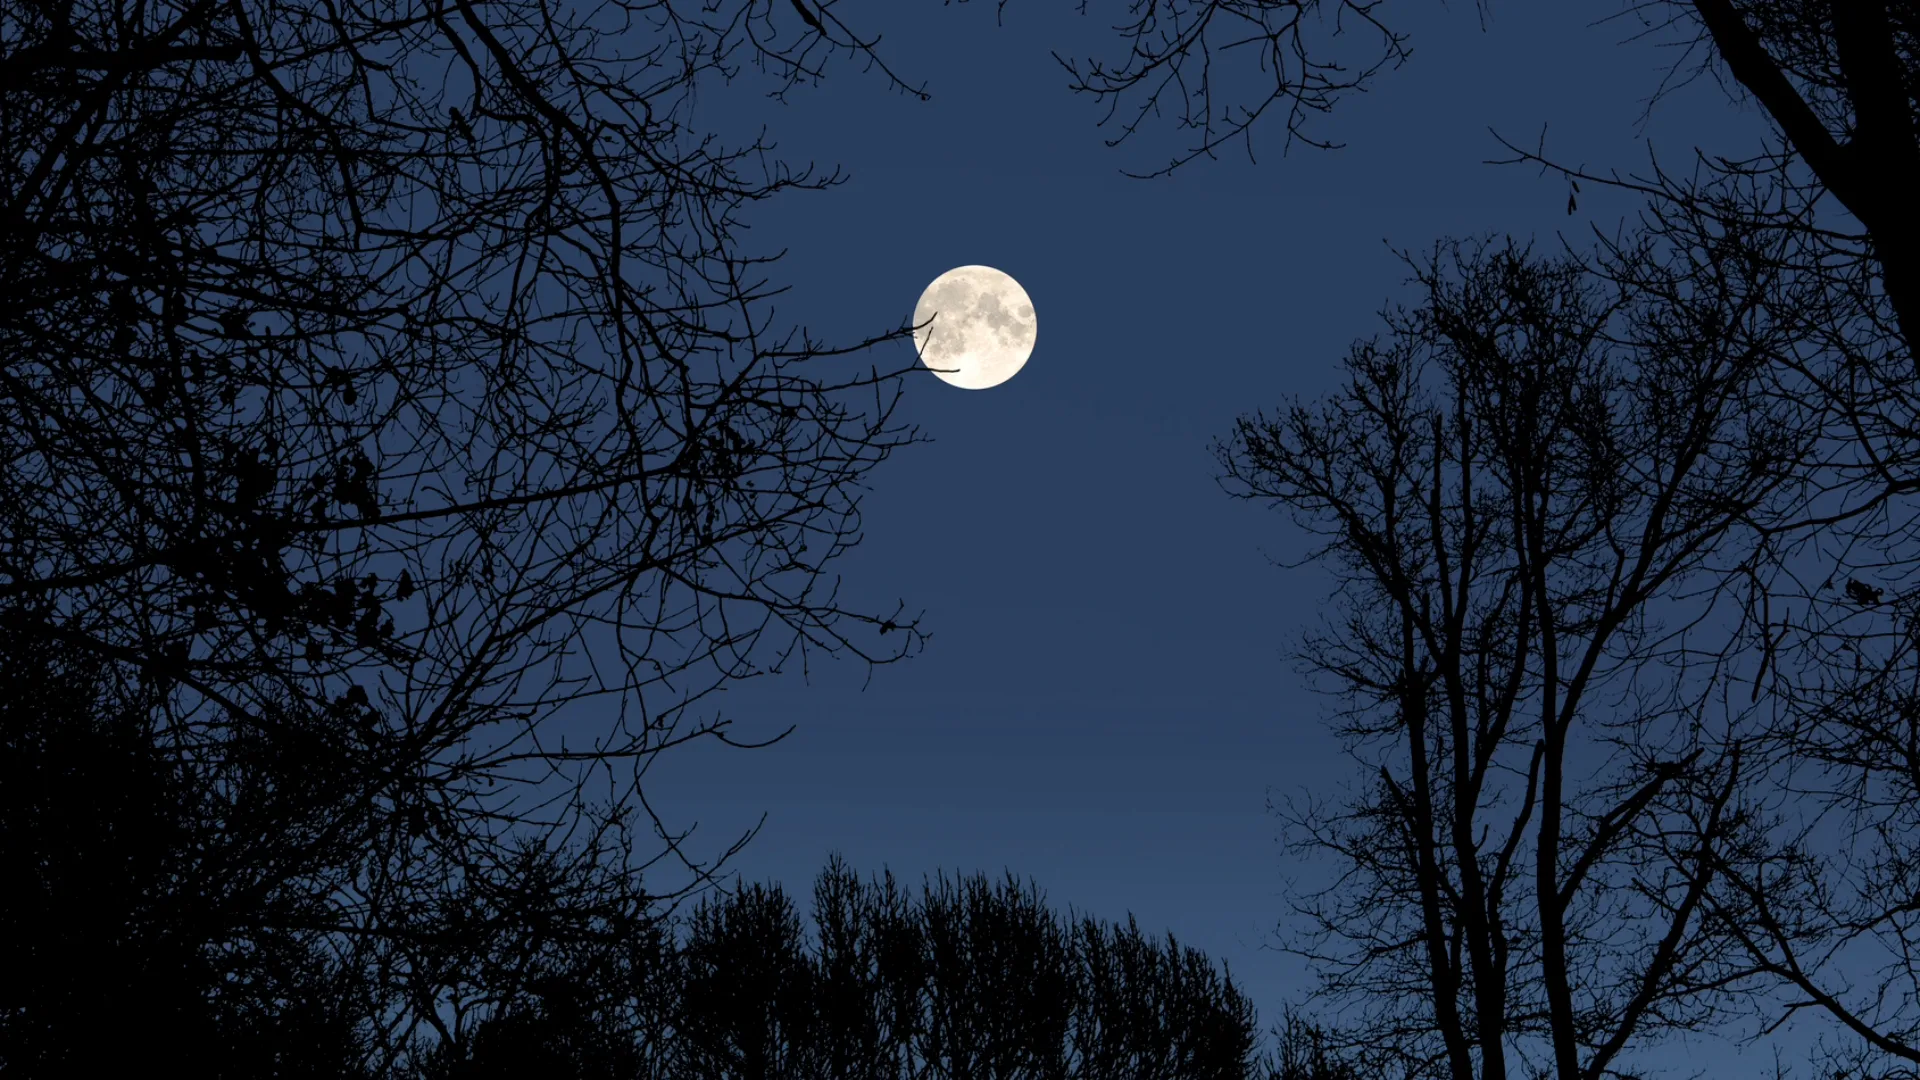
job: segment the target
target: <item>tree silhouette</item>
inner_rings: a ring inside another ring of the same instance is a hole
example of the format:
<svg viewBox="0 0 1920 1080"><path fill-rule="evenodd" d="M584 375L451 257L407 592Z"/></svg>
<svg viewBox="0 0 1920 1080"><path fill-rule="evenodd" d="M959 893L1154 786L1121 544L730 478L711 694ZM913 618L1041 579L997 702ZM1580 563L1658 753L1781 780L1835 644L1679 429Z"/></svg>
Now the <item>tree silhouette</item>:
<svg viewBox="0 0 1920 1080"><path fill-rule="evenodd" d="M708 1078L806 1076L808 1053L814 1034L813 969L806 956L803 928L790 900L778 889L754 884L718 903L703 904L693 916L690 936L681 953L682 973L681 1030L685 1039L679 1063L687 1076Z"/></svg>
<svg viewBox="0 0 1920 1080"><path fill-rule="evenodd" d="M878 464L917 436L892 418L901 373L860 361L858 353L897 334L831 347L776 319L770 255L745 249L736 228L754 203L836 183L691 125L694 90L750 61L779 93L820 76L831 55L880 61L824 7L809 20L770 0L570 6L543 0L238 0L34 0L0 10L0 202L0 594L24 649L56 644L113 667L155 714L153 752L218 789L222 846L252 872L258 931L320 935L346 965L377 974L369 1037L381 1068L412 1062L425 1032L449 1040L468 1009L518 1000L549 951L638 919L637 834L702 878L715 870L643 798L639 776L661 751L699 737L729 738L729 719L705 708L716 687L828 654L881 664L911 654L923 639L910 614L847 608L829 565L858 540L861 487ZM532 933L525 919L570 912Z"/></svg>
<svg viewBox="0 0 1920 1080"><path fill-rule="evenodd" d="M1384 1077L1394 1075L1383 1063L1367 1060L1367 1055L1354 1056L1334 1050L1331 1045L1339 1039L1319 1024L1289 1012L1275 1030L1279 1038L1277 1057L1268 1080L1359 1080L1363 1077Z"/></svg>
<svg viewBox="0 0 1920 1080"><path fill-rule="evenodd" d="M192 1061L196 1072L211 1077L348 1077L363 1075L363 1010L369 995L358 971L329 953L323 940L289 927L300 920L258 837L224 827L250 796L238 793L261 780L260 770L228 761L219 778L161 751L153 738L151 702L115 682L99 660L8 625L0 630L0 862L8 885L0 891L0 968L0 1069L11 1075L60 1076L114 1075L145 1062Z"/></svg>
<svg viewBox="0 0 1920 1080"><path fill-rule="evenodd" d="M1772 358L1793 347L1791 332L1743 304L1750 282L1702 273L1685 301L1626 283L1675 269L1649 248L1596 268L1569 257L1543 259L1510 244L1445 244L1415 269L1421 305L1386 314L1387 337L1357 342L1346 361L1347 385L1324 402L1244 418L1217 449L1231 492L1290 511L1337 573L1336 607L1300 655L1345 703L1338 729L1370 780L1350 803L1287 806L1295 849L1338 861L1336 885L1295 905L1310 929L1291 945L1320 968L1323 995L1361 1009L1367 1019L1345 1035L1412 1074L1497 1080L1525 1067L1572 1080L1599 1080L1651 1037L1715 1024L1755 969L1708 901L1718 873L1766 857L1754 844L1751 705L1728 697L1710 629L1716 617L1731 623L1757 561L1753 531L1797 518L1806 488L1803 466L1825 433L1823 409L1777 397Z"/></svg>
<svg viewBox="0 0 1920 1080"><path fill-rule="evenodd" d="M12 887L0 893L6 972L0 1004L0 1069L36 1076L105 1075L159 1060L189 1060L208 1077L416 1076L426 1080L486 1080L535 1072L579 1078L798 1077L838 1080L921 1077L1203 1078L1272 1075L1291 1080L1348 1080L1352 1070L1291 1024L1278 1065L1255 1059L1254 1011L1232 982L1196 950L1093 919L1056 917L1036 889L977 876L928 883L917 902L889 876L863 883L836 857L816 880L812 937L781 889L757 884L703 901L679 927L632 894L604 851L567 859L528 845L511 889L451 896L417 919L404 950L375 951L399 971L339 946L339 935L312 911L301 878L333 872L315 848L274 843L246 823L250 814L289 825L298 819L289 809L258 810L249 800L295 797L307 761L295 755L196 762L169 755L140 686L76 646L56 646L14 621L0 650L0 859ZM446 999L430 1020L404 1007L418 980Z"/></svg>
<svg viewBox="0 0 1920 1080"><path fill-rule="evenodd" d="M1567 179L1571 215L1584 182L1643 197L1642 227L1597 239L1596 278L1680 312L1729 319L1724 334L1740 342L1744 325L1774 327L1752 416L1764 420L1785 410L1813 436L1793 463L1802 512L1737 524L1721 534L1751 549L1730 564L1749 577L1734 618L1698 623L1696 701L1717 680L1728 713L1736 692L1747 695L1742 783L1727 789L1720 844L1695 850L1712 877L1682 921L1708 920L1715 941L1736 945L1754 976L1738 997L1768 1032L1789 1017L1821 1012L1845 1033L1843 1048L1821 1067L1838 1075L1908 1075L1920 1060L1919 976L1913 966L1913 768L1914 588L1920 558L1912 496L1920 487L1920 361L1912 343L1920 318L1920 229L1908 205L1920 172L1920 8L1895 0L1651 0L1618 10L1678 58L1652 99L1704 75L1761 110L1772 136L1748 158L1695 155L1686 170L1654 158L1646 175L1571 168L1545 147L1504 142L1514 163L1541 165ZM1385 4L1278 0L1128 0L1119 61L1066 61L1073 89L1104 100L1122 143L1163 110L1194 139L1155 174L1185 166L1264 124L1284 124L1287 139L1332 146L1300 125L1410 57ZM1553 1073L1566 1080L1583 1073L1578 1047L1621 1025L1625 1012L1587 1020L1545 973L1538 1020L1554 1033ZM1458 1039L1418 1060L1459 1068L1506 1032L1483 1011L1462 1013ZM1423 874L1443 911L1480 908L1449 875L1483 873L1435 854ZM1390 800L1419 795L1387 789L1358 804L1382 815L1348 822L1363 832L1406 819ZM1441 952L1409 967L1430 972L1487 970L1486 958ZM1335 850L1373 868L1393 859L1344 835ZM1400 987L1336 985L1391 1011ZM1393 627L1355 627L1351 641L1390 652ZM1711 605L1692 595L1683 615L1668 598L1649 606L1683 623ZM1332 548L1341 558L1365 558L1355 520ZM1480 985L1462 982L1422 990L1432 1007ZM1388 558L1362 570L1378 585L1406 572ZM1407 954L1387 938L1370 957L1376 971ZM1522 791L1536 786L1524 762L1507 763L1504 777ZM1322 492L1329 515L1362 491ZM1681 787L1687 773L1660 782L1655 802ZM1384 903L1407 895L1361 890L1350 895ZM1502 940L1471 929L1449 945ZM1631 684L1634 695L1667 693L1658 681ZM1433 453L1413 432L1394 444ZM1670 1020L1655 994L1643 1015ZM1258 73L1229 66L1231 45ZM1457 856L1476 846L1435 836ZM1379 404L1371 392L1348 399L1356 408ZM1358 686L1363 672L1341 669L1338 679ZM1536 826L1550 806L1526 804ZM1723 331L1696 317L1703 338ZM1425 859L1423 838L1403 858ZM1524 673L1551 687L1553 672Z"/></svg>
<svg viewBox="0 0 1920 1080"><path fill-rule="evenodd" d="M1920 364L1912 342L1920 319L1920 243L1905 196L1920 177L1920 14L1911 3L1758 3L1694 0L1643 6L1643 15L1698 58L1676 75L1713 74L1733 93L1757 104L1774 129L1766 147L1746 159L1703 158L1691 175L1602 176L1553 164L1544 149L1516 150L1514 161L1544 163L1568 176L1634 191L1647 198L1649 232L1696 264L1743 272L1766 266L1767 287L1753 289L1750 305L1767 319L1795 330L1795 348L1775 356L1780 399L1829 410L1835 420L1805 469L1807 505L1797 520L1757 530L1762 552L1738 627L1752 699L1774 711L1752 742L1755 767L1767 770L1772 797L1754 808L1768 826L1742 842L1752 858L1721 868L1707 906L1777 992L1749 999L1765 1031L1796 1015L1824 1015L1842 1034L1819 1065L1831 1074L1903 1075L1920 1062L1912 908L1912 710L1914 578L1920 566L1913 495L1920 487Z"/></svg>
<svg viewBox="0 0 1920 1080"><path fill-rule="evenodd" d="M777 886L752 885L703 901L687 921L670 966L678 992L655 1000L672 1018L664 1035L646 1036L618 1022L604 1028L658 1052L608 1051L629 1076L834 1080L1077 1078L1104 1080L1267 1077L1275 1065L1255 1058L1254 1011L1237 989L1201 954L1174 941L1151 942L1130 919L1126 927L1056 916L1036 890L1009 877L997 887L981 875L927 883L917 901L888 874L863 883L836 857L816 879L812 936L807 933L791 899ZM581 1031L567 1017L504 1014L481 1023L458 1049L469 1056L443 1076L506 1076L531 1047L555 1047L561 1033ZM1325 1054L1286 1059L1285 1080L1342 1080Z"/></svg>

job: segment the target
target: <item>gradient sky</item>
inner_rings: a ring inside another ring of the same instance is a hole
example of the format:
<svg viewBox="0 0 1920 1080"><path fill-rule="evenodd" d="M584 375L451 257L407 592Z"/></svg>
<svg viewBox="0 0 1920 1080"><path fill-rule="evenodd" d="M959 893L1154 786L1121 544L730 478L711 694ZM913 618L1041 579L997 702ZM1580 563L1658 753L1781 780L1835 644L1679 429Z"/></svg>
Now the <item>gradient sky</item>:
<svg viewBox="0 0 1920 1080"><path fill-rule="evenodd" d="M731 864L748 879L781 881L801 897L833 850L864 874L889 867L910 882L938 870L1031 876L1056 906L1169 931L1226 963L1269 1021L1307 986L1301 966L1270 949L1289 877L1311 882L1320 869L1286 856L1268 798L1302 790L1332 795L1355 774L1322 726L1328 702L1309 693L1285 652L1324 599L1323 577L1269 564L1302 553L1302 538L1283 516L1221 494L1207 446L1238 414L1329 390L1349 342L1378 332L1381 305L1416 300L1390 247L1423 250L1442 237L1510 233L1549 249L1615 229L1636 206L1590 190L1570 217L1564 180L1482 162L1503 155L1488 129L1530 145L1546 125L1548 150L1567 163L1644 172L1650 147L1683 170L1694 147L1751 150L1763 129L1754 109L1732 105L1709 78L1677 92L1638 123L1675 51L1627 39L1638 29L1614 3L1495 3L1484 31L1471 3L1393 5L1387 16L1412 34L1413 60L1315 123L1346 149L1282 151L1277 127L1256 138L1257 164L1235 149L1162 180L1129 180L1118 169L1155 165L1185 145L1169 123L1109 150L1094 101L1072 95L1050 53L1112 55L1121 3L1014 0L998 28L991 2L949 7L929 0L848 0L836 9L851 25L881 32L887 61L934 96L919 103L844 62L783 108L744 94L713 94L705 115L724 131L765 120L784 157L844 166L846 186L759 207L752 244L791 252L774 273L791 286L780 316L844 338L898 326L928 281L953 266L983 262L1015 275L1038 308L1039 347L1017 378L985 392L914 380L903 411L936 441L904 452L875 474L864 545L841 566L850 595L890 611L895 598L924 611L933 642L922 657L866 675L852 663L732 689L721 703L745 737L798 728L772 749L687 748L658 763L648 797L673 821L698 824L694 847L713 854L766 813L766 828Z"/></svg>

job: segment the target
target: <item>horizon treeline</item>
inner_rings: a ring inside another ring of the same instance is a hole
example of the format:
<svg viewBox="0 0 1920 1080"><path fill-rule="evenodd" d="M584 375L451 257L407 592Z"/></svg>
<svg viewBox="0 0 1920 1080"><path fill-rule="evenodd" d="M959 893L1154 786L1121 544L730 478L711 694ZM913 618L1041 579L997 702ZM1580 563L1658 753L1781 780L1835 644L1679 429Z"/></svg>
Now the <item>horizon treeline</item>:
<svg viewBox="0 0 1920 1080"><path fill-rule="evenodd" d="M1138 928L1051 910L1036 883L976 874L925 881L917 893L887 872L864 881L836 854L815 879L810 920L778 883L704 895L690 910L584 902L593 880L568 873L565 852L528 848L517 911L453 898L414 927L413 970L358 963L303 909L328 876L328 845L297 841L322 829L291 809L316 800L297 758L217 769L161 746L140 700L110 691L109 669L9 634L0 651L0 857L11 883L0 896L0 1071L10 1075L105 1075L133 1060L192 1060L203 1077L412 1075L427 1080L538 1075L586 1078L1264 1077L1254 1006L1201 951ZM405 1012L382 1004L420 975L471 991L407 1031L378 1029ZM495 947L472 949L503 925L516 929ZM261 828L271 807L281 829Z"/></svg>
<svg viewBox="0 0 1920 1080"><path fill-rule="evenodd" d="M865 882L836 854L815 879L810 920L780 884L758 882L702 900L688 919L668 924L643 946L651 971L634 966L608 981L605 970L554 977L527 999L510 1004L428 1059L422 1075L435 1078L517 1076L564 1061L566 1075L637 1077L911 1078L916 1077L1266 1077L1252 1003L1206 955L1168 935L1155 941L1129 916L1125 925L1050 911L1036 883L975 873L924 881L917 897L888 871Z"/></svg>

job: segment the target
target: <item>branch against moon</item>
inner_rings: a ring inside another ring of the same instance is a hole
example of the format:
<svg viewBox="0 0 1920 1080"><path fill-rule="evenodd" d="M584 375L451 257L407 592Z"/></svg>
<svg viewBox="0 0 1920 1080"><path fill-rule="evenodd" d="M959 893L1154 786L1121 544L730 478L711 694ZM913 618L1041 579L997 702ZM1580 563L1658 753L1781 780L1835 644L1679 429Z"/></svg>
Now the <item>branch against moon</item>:
<svg viewBox="0 0 1920 1080"><path fill-rule="evenodd" d="M1000 385L1015 376L1029 360L1037 339L1037 317L1031 298L1013 277L989 266L966 265L945 272L928 285L916 305L912 318L915 344L923 364L945 383L966 389L985 389Z"/></svg>

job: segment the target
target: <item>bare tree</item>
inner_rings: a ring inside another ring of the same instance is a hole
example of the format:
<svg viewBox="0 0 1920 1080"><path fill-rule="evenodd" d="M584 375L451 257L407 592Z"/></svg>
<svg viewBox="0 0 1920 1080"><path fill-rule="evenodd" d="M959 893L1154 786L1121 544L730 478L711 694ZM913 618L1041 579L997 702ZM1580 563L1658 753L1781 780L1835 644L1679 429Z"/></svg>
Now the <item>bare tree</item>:
<svg viewBox="0 0 1920 1080"><path fill-rule="evenodd" d="M1798 1015L1824 1018L1840 1037L1821 1055L1820 1068L1835 1074L1906 1077L1920 1062L1919 980L1915 968L1913 804L1920 787L1914 754L1915 578L1920 569L1920 522L1911 496L1920 486L1920 366L1912 341L1920 317L1920 244L1904 194L1920 181L1920 16L1911 3L1746 3L1696 0L1632 7L1652 27L1688 47L1675 79L1709 75L1761 108L1775 129L1771 143L1749 159L1703 159L1691 175L1606 176L1557 167L1566 176L1635 190L1647 197L1649 229L1671 246L1776 267L1776 285L1757 297L1772 319L1795 327L1795 348L1779 355L1783 393L1830 408L1839 421L1805 469L1810 491L1803 514L1758 532L1765 556L1742 614L1747 667L1776 714L1753 748L1776 791L1759 861L1724 868L1708 898L1712 914L1781 992L1754 1000L1765 1032ZM1518 161L1552 163L1539 148L1515 153Z"/></svg>
<svg viewBox="0 0 1920 1080"><path fill-rule="evenodd" d="M1920 184L1920 12L1902 0L1640 0L1594 8L1596 22L1628 26L1637 41L1658 40L1679 57L1651 100L1695 78L1711 77L1771 121L1772 139L1744 159L1694 155L1685 169L1654 159L1646 175L1567 167L1541 146L1504 142L1514 163L1539 164L1566 179L1572 214L1582 184L1614 186L1645 198L1645 221L1631 243L1659 249L1663 262L1745 277L1756 316L1781 329L1770 394L1831 422L1801 460L1802 513L1740 526L1753 546L1748 587L1726 629L1725 669L1751 681L1749 704L1771 715L1746 744L1742 770L1769 798L1740 802L1742 827L1701 900L1726 936L1786 995L1750 995L1767 1031L1786 1017L1822 1013L1846 1033L1831 1069L1910 1076L1920 1059L1920 980L1915 971L1913 804L1919 782L1912 749L1914 585L1920 532L1910 497L1920 488L1920 360L1911 343L1920 318L1920 238L1907 194ZM1301 122L1407 58L1407 40L1383 4L1318 4L1279 0L1134 0L1120 26L1124 60L1069 64L1071 85L1126 115L1117 143L1163 112L1194 138L1167 168L1180 167L1283 113L1289 143ZM1661 288L1614 238L1596 237L1624 286ZM1357 62L1311 32L1345 26L1374 49ZM1230 68L1227 44L1260 61L1257 74Z"/></svg>
<svg viewBox="0 0 1920 1080"><path fill-rule="evenodd" d="M857 1080L1058 1078L1062 1080L1177 1080L1268 1076L1269 1064L1256 1057L1255 1011L1227 974L1193 948L1144 936L1130 918L1124 926L1053 912L1037 888L1009 877L996 884L981 875L925 883L917 898L889 874L863 882L836 857L815 881L813 933L809 935L790 898L777 886L750 886L702 903L689 920L678 954L679 987L670 1056L662 1075L715 1078L781 1077ZM1325 1070L1288 1073L1289 1080L1329 1080Z"/></svg>
<svg viewBox="0 0 1920 1080"><path fill-rule="evenodd" d="M1387 314L1388 336L1355 345L1346 387L1321 404L1244 418L1218 450L1230 492L1290 510L1338 572L1337 618L1307 640L1302 659L1348 703L1338 728L1373 779L1351 799L1288 808L1296 849L1336 859L1336 884L1296 904L1312 929L1291 945L1322 972L1322 995L1363 1015L1348 1035L1419 1075L1498 1080L1523 1067L1570 1080L1616 1075L1632 1050L1663 1033L1712 1024L1752 970L1746 955L1706 913L1709 890L1722 866L1760 857L1749 848L1748 702L1727 693L1725 638L1714 627L1755 558L1750 529L1793 512L1802 462L1823 431L1824 410L1772 394L1770 358L1791 341L1751 300L1757 283L1625 249L1604 274L1573 258L1543 259L1510 245L1444 245L1416 270L1421 306Z"/></svg>
<svg viewBox="0 0 1920 1080"><path fill-rule="evenodd" d="M1908 194L1920 179L1920 133L1916 133L1915 83L1920 74L1920 10L1902 0L1839 3L1798 0L1740 3L1729 0L1695 0L1683 5L1668 2L1659 6L1678 9L1705 33L1694 38L1711 42L1710 58L1767 112L1793 162L1812 174L1813 184L1798 184L1809 205L1821 194L1831 194L1866 233L1845 238L1855 267L1870 259L1907 342L1920 326L1920 227L1913 224Z"/></svg>
<svg viewBox="0 0 1920 1080"><path fill-rule="evenodd" d="M756 203L837 181L773 161L765 143L698 129L694 92L751 64L776 94L821 76L831 55L880 64L829 3L489 0L32 0L0 10L0 201L0 600L22 632L78 649L155 694L162 758L213 767L255 752L301 756L338 788L318 818L233 821L276 853L258 865L323 905L301 917L381 977L379 1056L392 1066L429 1030L451 1039L467 1014L500 1004L546 945L519 932L541 892L605 889L611 910L641 899L628 841L646 831L701 878L714 870L646 802L640 780L659 752L695 737L730 737L709 696L724 684L838 654L872 665L910 655L923 639L913 616L847 607L829 565L859 539L859 493L874 467L917 436L892 417L903 366L859 359L902 331L829 347L777 318L770 254L745 249L736 228ZM571 858L599 867L583 876L553 870Z"/></svg>

